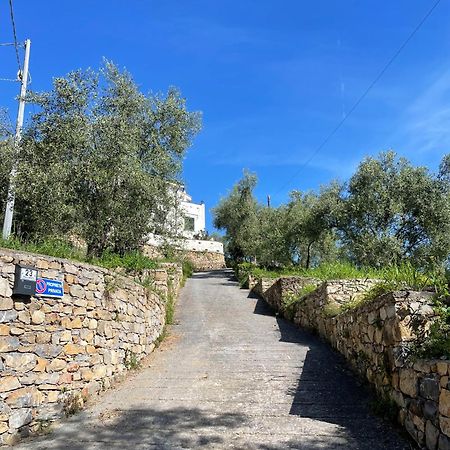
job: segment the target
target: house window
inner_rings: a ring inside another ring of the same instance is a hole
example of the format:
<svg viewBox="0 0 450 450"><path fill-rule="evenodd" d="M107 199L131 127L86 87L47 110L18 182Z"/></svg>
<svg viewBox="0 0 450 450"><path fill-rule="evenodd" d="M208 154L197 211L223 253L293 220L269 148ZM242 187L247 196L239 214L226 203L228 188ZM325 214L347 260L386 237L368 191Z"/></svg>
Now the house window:
<svg viewBox="0 0 450 450"><path fill-rule="evenodd" d="M195 231L195 219L192 217L185 217L184 222L184 230L187 231Z"/></svg>

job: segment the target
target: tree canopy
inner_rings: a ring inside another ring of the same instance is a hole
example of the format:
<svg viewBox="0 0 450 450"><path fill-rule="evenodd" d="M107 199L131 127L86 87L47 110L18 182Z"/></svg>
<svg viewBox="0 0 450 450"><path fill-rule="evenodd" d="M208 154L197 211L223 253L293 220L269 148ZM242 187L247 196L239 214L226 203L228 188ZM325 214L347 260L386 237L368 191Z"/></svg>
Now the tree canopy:
<svg viewBox="0 0 450 450"><path fill-rule="evenodd" d="M188 111L184 100L178 90L170 88L166 95L146 95L141 92L129 73L120 70L113 63L106 61L98 72L90 70L70 72L66 77L54 78L52 91L30 94L28 100L39 107L24 132L21 146L17 184L15 233L27 239L74 234L86 241L89 255L99 255L107 249L120 253L136 249L142 244L148 234L162 228L169 206L176 202L172 184L179 180L183 158L201 124L200 114Z"/></svg>
<svg viewBox="0 0 450 450"><path fill-rule="evenodd" d="M256 177L247 174L219 204L214 210L216 227L224 229L232 250L238 241L239 252L229 251L229 257L239 260L254 260L265 266L295 264L305 267L316 266L325 261L340 259L350 260L359 266L378 267L399 264L407 261L418 267L426 268L432 266L446 264L450 253L450 157L444 157L438 173L434 174L424 167L415 167L410 162L391 151L364 160L347 183L333 182L316 192L292 191L288 204L273 208L267 208L258 203L252 194L256 184ZM245 197L242 202L242 186L248 186Z"/></svg>

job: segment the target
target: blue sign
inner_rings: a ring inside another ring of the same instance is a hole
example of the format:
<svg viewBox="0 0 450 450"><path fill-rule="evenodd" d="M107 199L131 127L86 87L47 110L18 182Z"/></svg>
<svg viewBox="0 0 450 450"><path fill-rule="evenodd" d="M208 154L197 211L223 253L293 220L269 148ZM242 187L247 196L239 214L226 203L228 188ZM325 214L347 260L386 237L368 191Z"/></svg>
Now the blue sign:
<svg viewBox="0 0 450 450"><path fill-rule="evenodd" d="M62 298L64 295L64 287L62 281L43 278L37 278L36 283L35 295L38 296L45 297Z"/></svg>

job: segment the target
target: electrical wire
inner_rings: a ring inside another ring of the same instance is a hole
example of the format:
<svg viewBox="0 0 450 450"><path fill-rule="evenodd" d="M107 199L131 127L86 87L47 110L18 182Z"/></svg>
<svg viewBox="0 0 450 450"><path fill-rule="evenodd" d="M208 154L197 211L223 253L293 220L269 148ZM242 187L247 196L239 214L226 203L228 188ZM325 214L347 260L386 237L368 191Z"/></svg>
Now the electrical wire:
<svg viewBox="0 0 450 450"><path fill-rule="evenodd" d="M301 172L314 158L323 148L342 126L351 114L353 113L375 85L381 78L399 55L412 39L436 8L441 1L442 0L437 0L405 40L394 54L388 61L372 82L369 85L363 93L352 106L348 112L336 126L332 130L301 166L298 170L275 194L276 195L288 187L293 180L298 177Z"/></svg>
<svg viewBox="0 0 450 450"><path fill-rule="evenodd" d="M14 16L13 5L12 0L9 0L10 11L10 15L11 19L13 33L14 43L15 50L18 67L20 72L22 71L20 61L17 38L15 21Z"/></svg>

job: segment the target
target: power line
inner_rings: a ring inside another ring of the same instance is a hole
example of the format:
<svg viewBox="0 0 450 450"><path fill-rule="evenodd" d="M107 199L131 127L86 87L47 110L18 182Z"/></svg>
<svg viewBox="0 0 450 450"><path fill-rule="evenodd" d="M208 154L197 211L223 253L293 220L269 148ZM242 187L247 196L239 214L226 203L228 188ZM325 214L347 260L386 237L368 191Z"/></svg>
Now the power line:
<svg viewBox="0 0 450 450"><path fill-rule="evenodd" d="M399 55L412 39L436 8L441 1L442 0L437 0L402 44L381 70L375 78L369 85L363 93L352 106L348 112L336 126L332 130L310 156L302 165L298 170L275 194L276 195L286 188L314 158L343 125L351 114L352 114L392 64Z"/></svg>
<svg viewBox="0 0 450 450"><path fill-rule="evenodd" d="M14 44L16 56L18 67L20 72L22 71L20 61L17 38L15 22L14 18L13 5L12 0L9 0L10 12L10 14L12 26L14 40Z"/></svg>

